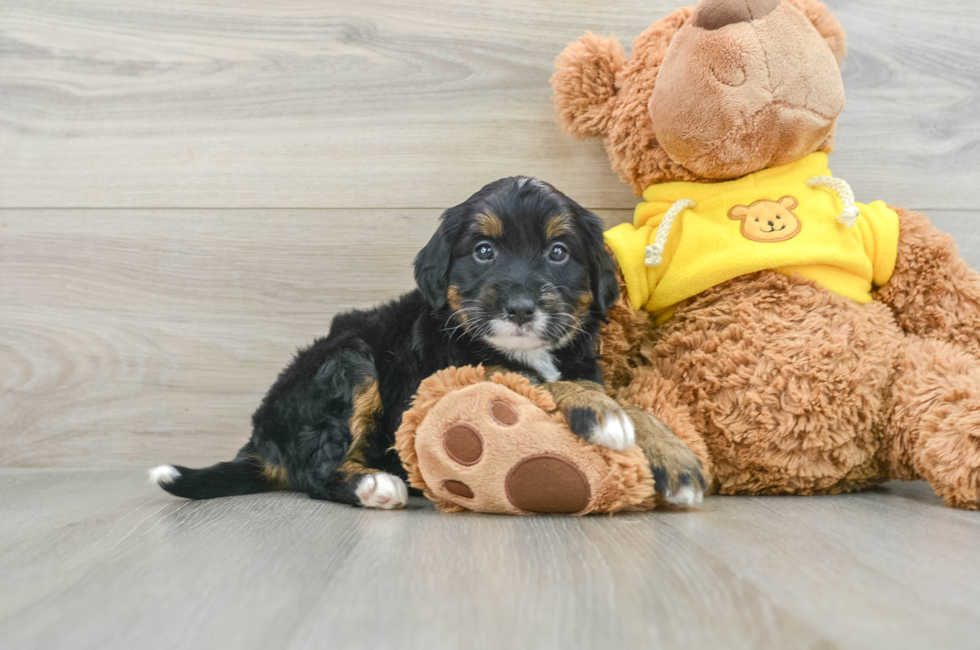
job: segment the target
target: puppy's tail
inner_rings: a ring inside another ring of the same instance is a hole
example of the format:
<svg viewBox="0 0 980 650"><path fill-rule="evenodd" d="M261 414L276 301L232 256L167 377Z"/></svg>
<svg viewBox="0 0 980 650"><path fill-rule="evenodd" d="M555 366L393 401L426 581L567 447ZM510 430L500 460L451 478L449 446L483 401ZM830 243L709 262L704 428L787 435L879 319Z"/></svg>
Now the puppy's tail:
<svg viewBox="0 0 980 650"><path fill-rule="evenodd" d="M276 477L270 476L263 464L254 454L254 447L250 441L232 461L219 463L202 469L195 469L171 465L161 465L149 470L149 480L174 495L190 499L207 499L219 497L260 493L283 487L276 484Z"/></svg>

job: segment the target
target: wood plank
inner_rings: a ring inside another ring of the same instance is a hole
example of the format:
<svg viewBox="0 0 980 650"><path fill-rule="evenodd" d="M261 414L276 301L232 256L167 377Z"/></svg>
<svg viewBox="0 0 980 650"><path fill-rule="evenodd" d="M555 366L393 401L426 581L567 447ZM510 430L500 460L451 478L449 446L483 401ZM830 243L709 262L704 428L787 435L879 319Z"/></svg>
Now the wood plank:
<svg viewBox="0 0 980 650"><path fill-rule="evenodd" d="M296 348L325 333L335 312L370 306L412 288L411 260L435 228L437 212L425 210L384 211L358 210L237 211L0 210L0 413L0 466L144 466L164 461L198 465L228 459L247 438L251 412ZM954 233L967 260L980 268L980 212L932 213L937 225ZM629 211L605 211L607 226L630 218Z"/></svg>
<svg viewBox="0 0 980 650"><path fill-rule="evenodd" d="M180 501L145 483L142 473L131 470L4 470L0 470L0 573L0 645L11 648L130 648L215 647L300 649L313 647L484 648L850 648L973 648L980 629L980 567L975 558L980 531L977 514L948 509L920 482L865 493L827 497L711 497L700 510L580 518L441 515L417 498L406 511L364 511L283 493L195 502Z"/></svg>
<svg viewBox="0 0 980 650"><path fill-rule="evenodd" d="M228 457L247 439L251 412L297 348L326 333L334 313L357 307L369 307L414 288L411 261L435 229L438 210L378 211L146 211L0 211L0 413L0 466L140 466L166 459L183 463L215 462ZM627 212L608 213L610 224L628 217Z"/></svg>
<svg viewBox="0 0 980 650"><path fill-rule="evenodd" d="M610 170L601 142L578 143L560 133L554 121L548 81L556 54L586 30L617 33L626 43L679 4L662 0L626 0L612 4L580 0L539 4L510 0L428 0L394 4L378 0L292 0L288 3L124 0L80 3L70 0L7 0L3 7L3 52L0 68L0 207L443 207L459 201L476 187L498 177L520 173L538 175L595 207L630 208L634 198ZM848 31L851 54L843 68L849 102L841 121L834 167L862 196L923 209L973 209L980 201L975 171L980 165L980 38L980 5L970 0L877 0L858 3L830 1Z"/></svg>

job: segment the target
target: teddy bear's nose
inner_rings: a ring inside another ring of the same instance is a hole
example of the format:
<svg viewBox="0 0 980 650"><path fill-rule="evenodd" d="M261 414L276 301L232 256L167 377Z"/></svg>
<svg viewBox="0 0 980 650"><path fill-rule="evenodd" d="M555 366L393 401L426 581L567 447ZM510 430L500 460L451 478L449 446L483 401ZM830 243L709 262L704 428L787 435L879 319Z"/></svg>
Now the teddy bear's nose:
<svg viewBox="0 0 980 650"><path fill-rule="evenodd" d="M778 6L780 0L703 0L698 7L694 15L694 25L707 30L716 30L728 25L743 22L749 22L766 16Z"/></svg>

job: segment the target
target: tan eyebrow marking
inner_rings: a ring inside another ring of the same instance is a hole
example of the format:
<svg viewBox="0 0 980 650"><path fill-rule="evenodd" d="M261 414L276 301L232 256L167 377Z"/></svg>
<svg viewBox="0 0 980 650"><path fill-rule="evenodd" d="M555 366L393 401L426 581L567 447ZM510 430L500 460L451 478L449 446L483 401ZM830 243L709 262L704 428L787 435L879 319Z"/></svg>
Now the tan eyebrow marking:
<svg viewBox="0 0 980 650"><path fill-rule="evenodd" d="M500 238L503 234L503 224L500 218L491 213L481 213L476 216L476 228L478 232L488 237Z"/></svg>
<svg viewBox="0 0 980 650"><path fill-rule="evenodd" d="M546 236L550 239L556 238L569 233L573 231L571 219L566 215L561 214L550 218L546 225Z"/></svg>

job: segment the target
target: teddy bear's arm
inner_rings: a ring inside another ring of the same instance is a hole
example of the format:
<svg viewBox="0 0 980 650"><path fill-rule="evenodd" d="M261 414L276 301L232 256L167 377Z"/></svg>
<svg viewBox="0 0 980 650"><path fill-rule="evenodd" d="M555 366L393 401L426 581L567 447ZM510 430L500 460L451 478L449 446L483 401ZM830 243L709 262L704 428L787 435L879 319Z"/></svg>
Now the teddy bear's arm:
<svg viewBox="0 0 980 650"><path fill-rule="evenodd" d="M895 269L889 281L876 292L876 298L891 306L899 326L907 333L943 340L963 346L976 356L980 356L980 273L973 269L961 258L951 237L935 228L925 215L903 208L892 208L899 214L899 239Z"/></svg>

